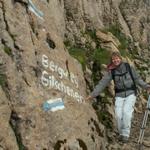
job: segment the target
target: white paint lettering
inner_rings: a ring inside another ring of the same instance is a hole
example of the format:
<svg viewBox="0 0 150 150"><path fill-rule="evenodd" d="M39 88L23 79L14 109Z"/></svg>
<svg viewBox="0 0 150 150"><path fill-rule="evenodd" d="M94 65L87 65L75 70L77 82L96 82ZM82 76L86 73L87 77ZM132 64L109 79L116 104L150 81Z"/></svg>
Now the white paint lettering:
<svg viewBox="0 0 150 150"><path fill-rule="evenodd" d="M55 65L53 61L50 61L49 68L53 73L55 70Z"/></svg>
<svg viewBox="0 0 150 150"><path fill-rule="evenodd" d="M49 75L48 74L46 71L43 71L42 74L41 81L44 86L48 86L49 84L49 80L45 77Z"/></svg>
<svg viewBox="0 0 150 150"><path fill-rule="evenodd" d="M72 97L78 101L78 102L82 102L83 101L83 97L77 92L73 90L73 89L66 85L61 81L57 80L53 75L48 75L50 74L46 71L44 71L42 72L41 81L42 85L49 88L53 88L66 94L71 97ZM67 70L64 71L64 69L60 67L56 64L55 65L54 61L49 61L48 57L47 56L43 54L42 57L42 64L45 69L49 69L50 71L58 73L58 77L61 79L65 78L68 79L69 74ZM77 76L75 76L71 71L70 74L70 79L71 83L75 84L76 88L78 88L79 87L78 82Z"/></svg>
<svg viewBox="0 0 150 150"><path fill-rule="evenodd" d="M46 68L48 68L49 64L48 63L48 57L46 55L42 55L42 65Z"/></svg>

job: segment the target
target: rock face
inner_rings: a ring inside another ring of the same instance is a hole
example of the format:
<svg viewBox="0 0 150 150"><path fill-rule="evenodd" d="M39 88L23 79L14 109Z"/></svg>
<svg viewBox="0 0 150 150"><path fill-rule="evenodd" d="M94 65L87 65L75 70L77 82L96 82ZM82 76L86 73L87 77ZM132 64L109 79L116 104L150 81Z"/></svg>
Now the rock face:
<svg viewBox="0 0 150 150"><path fill-rule="evenodd" d="M149 11L149 1L144 1L140 3L134 1L130 1L123 7L124 1L94 0L19 0L0 0L0 76L2 80L0 91L1 98L0 101L0 112L1 116L0 131L0 149L3 150L55 150L92 150L107 149L108 143L105 132L105 127L99 122L91 104L84 102L86 95L86 85L81 65L73 58L69 54L65 47L63 42L68 39L73 43L84 40L82 33L89 29L101 29L114 23L120 23L123 31L127 35L137 43L140 51L140 42L145 45L145 54L149 49ZM139 8L138 14L142 11L141 17L135 18L135 14L131 7L128 13L127 8L131 4ZM111 43L115 42L112 35L107 39L111 38ZM132 18L137 20L132 24ZM123 8L123 15L119 8ZM136 29L134 25L138 21ZM144 22L140 23L143 17ZM116 44L120 41L115 40Z"/></svg>
<svg viewBox="0 0 150 150"><path fill-rule="evenodd" d="M98 123L97 117L90 105L84 102L84 99L86 95L86 87L81 66L76 60L71 57L65 49L63 43L63 38L65 30L65 22L63 1L20 1L0 1L0 18L1 22L0 27L1 49L0 53L1 67L2 65L1 71L6 77L5 82L0 91L1 93L1 107L0 105L1 120L0 129L1 127L0 144L1 149L5 150L30 149L28 150L55 149L61 149L65 148L72 149L91 149L98 148L105 143L102 138L104 135L104 126ZM47 100L53 101L59 98L61 103L52 103L51 108L56 108L56 106L64 105L63 110L51 111L50 108L45 109L44 105Z"/></svg>

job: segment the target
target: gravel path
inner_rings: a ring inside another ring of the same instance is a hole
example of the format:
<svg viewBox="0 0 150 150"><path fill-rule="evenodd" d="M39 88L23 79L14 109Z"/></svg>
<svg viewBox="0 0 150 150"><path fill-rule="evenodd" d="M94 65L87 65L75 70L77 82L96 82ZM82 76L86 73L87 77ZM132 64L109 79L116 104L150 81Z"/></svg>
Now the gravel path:
<svg viewBox="0 0 150 150"><path fill-rule="evenodd" d="M129 142L126 144L119 143L121 144L119 145L123 145L122 146L121 150L150 150L150 111L149 113L147 122L145 130L145 132L143 140L143 144L141 148L139 146L138 141L140 133L140 130L141 124L143 121L143 119L145 111L142 112L144 113L134 113L134 118L132 124L131 135L129 139Z"/></svg>

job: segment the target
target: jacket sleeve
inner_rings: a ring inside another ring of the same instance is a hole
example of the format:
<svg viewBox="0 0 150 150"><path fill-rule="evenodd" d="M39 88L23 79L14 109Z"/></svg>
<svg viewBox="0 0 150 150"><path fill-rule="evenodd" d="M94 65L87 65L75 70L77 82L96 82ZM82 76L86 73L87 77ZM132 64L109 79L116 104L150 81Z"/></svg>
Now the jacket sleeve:
<svg viewBox="0 0 150 150"><path fill-rule="evenodd" d="M109 83L112 79L112 77L111 72L106 72L103 77L95 87L93 91L93 92L89 95L93 97L97 97L102 91Z"/></svg>
<svg viewBox="0 0 150 150"><path fill-rule="evenodd" d="M136 85L137 84L144 89L150 88L150 85L143 81L139 75L133 67L131 65L131 70L134 78L135 80Z"/></svg>

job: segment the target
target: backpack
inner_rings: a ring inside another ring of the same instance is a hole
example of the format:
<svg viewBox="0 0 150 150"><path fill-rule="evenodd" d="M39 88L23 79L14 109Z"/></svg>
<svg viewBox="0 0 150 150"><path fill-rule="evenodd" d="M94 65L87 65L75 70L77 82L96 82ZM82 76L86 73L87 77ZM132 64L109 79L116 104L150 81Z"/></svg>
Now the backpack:
<svg viewBox="0 0 150 150"><path fill-rule="evenodd" d="M127 72L124 73L119 76L124 76L128 71L132 79L133 83L133 87L129 88L135 91L135 94L137 94L137 89L134 77L133 76L131 68L129 64L130 63L125 63L126 68ZM115 82L115 69L113 69L111 70L112 78ZM118 90L115 89L115 92L121 92L126 90L120 90L116 89Z"/></svg>

